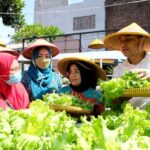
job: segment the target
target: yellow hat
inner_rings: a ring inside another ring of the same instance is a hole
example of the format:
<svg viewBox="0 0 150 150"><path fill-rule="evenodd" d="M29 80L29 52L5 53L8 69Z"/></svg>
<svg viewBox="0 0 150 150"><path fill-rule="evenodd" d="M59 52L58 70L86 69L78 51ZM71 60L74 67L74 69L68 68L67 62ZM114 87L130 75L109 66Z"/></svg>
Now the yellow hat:
<svg viewBox="0 0 150 150"><path fill-rule="evenodd" d="M77 57L66 57L68 58L64 58L58 61L57 67L60 73L65 77L67 77L67 67L69 63L73 62L77 62L81 64L83 64L81 65L86 67L84 68L87 68L94 69L96 73L97 78L99 78L103 80L106 80L106 75L103 69L102 69L96 64L90 60L88 59Z"/></svg>
<svg viewBox="0 0 150 150"><path fill-rule="evenodd" d="M49 47L50 51L51 49L52 57L56 56L59 52L59 49L54 45L43 39L39 39L35 41L26 48L23 50L23 56L28 59L32 59L32 53L35 48L40 46L44 46Z"/></svg>
<svg viewBox="0 0 150 150"><path fill-rule="evenodd" d="M110 34L105 37L104 40L105 45L107 46L111 49L116 50L120 50L120 46L119 41L120 35L140 35L145 37L144 46L144 50L146 51L150 51L150 34L147 32L137 24L135 23L133 23L115 33Z"/></svg>
<svg viewBox="0 0 150 150"><path fill-rule="evenodd" d="M4 42L0 41L0 47L6 47L6 44Z"/></svg>
<svg viewBox="0 0 150 150"><path fill-rule="evenodd" d="M96 49L105 48L106 47L103 42L99 39L96 39L92 41L88 46L88 48Z"/></svg>
<svg viewBox="0 0 150 150"><path fill-rule="evenodd" d="M0 53L3 52L9 53L18 57L19 56L19 52L16 50L11 49L7 47L4 47L0 46Z"/></svg>

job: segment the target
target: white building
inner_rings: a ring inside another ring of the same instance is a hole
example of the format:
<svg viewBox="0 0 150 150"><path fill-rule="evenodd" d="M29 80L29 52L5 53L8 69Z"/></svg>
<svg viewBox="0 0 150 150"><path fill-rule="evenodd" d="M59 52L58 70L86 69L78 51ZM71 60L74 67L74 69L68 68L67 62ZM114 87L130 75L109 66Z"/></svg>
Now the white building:
<svg viewBox="0 0 150 150"><path fill-rule="evenodd" d="M34 23L40 23L47 26L49 25L53 25L59 27L65 34L78 33L89 32L94 31L105 30L105 0L35 0L35 10ZM104 31L103 33L84 34L82 38L82 47L83 52L88 50L87 46L93 39L97 38L102 39L105 35Z"/></svg>
<svg viewBox="0 0 150 150"><path fill-rule="evenodd" d="M70 33L85 32L101 30L105 30L105 13L104 0L35 0L35 11L34 22L37 23L41 23L44 25L53 25L57 26L61 29L67 34ZM77 3L72 3L75 1L80 1Z"/></svg>

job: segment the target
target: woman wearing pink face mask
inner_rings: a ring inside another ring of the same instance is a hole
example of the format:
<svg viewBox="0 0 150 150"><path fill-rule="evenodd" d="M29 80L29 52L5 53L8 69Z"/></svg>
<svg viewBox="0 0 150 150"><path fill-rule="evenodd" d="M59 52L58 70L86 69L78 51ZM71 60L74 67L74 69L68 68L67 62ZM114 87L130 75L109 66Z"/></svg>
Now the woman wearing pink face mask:
<svg viewBox="0 0 150 150"><path fill-rule="evenodd" d="M17 57L7 53L3 52L1 52L0 55L0 107L4 108L5 109L10 107L10 108L18 110L19 109L23 109L28 107L29 105L29 98L27 93L23 85L20 83L21 79L21 71L19 67L19 63L18 62Z"/></svg>

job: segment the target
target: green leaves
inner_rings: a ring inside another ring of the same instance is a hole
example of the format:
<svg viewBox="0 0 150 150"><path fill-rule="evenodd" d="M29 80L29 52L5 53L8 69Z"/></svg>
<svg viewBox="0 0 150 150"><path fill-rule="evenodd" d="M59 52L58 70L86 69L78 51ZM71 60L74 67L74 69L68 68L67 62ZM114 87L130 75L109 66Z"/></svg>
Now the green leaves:
<svg viewBox="0 0 150 150"><path fill-rule="evenodd" d="M72 106L80 107L86 109L90 110L91 111L93 107L93 104L89 103L91 102L86 101L86 102L82 100L76 96L64 94L59 95L55 93L51 93L53 94L47 94L43 95L43 99L44 101L49 103L50 104L56 104Z"/></svg>
<svg viewBox="0 0 150 150"><path fill-rule="evenodd" d="M22 39L25 38L32 38L33 36L33 39L30 40L34 40L34 36L35 37L44 36L51 36L63 34L63 33L58 27L54 26L44 26L40 24L35 24L33 25L27 25L22 28L19 29L16 34L13 35L12 39L16 40L14 41L18 43L18 42L22 42ZM56 37L52 37L54 38L48 39L51 43ZM32 41L28 41L26 42L30 42Z"/></svg>
<svg viewBox="0 0 150 150"><path fill-rule="evenodd" d="M123 95L125 89L125 85L126 85L125 81L119 78L115 79L113 79L109 81L103 82L105 81L100 81L99 84L100 90L103 91L102 100L105 104L106 107L112 106L112 100L113 100L121 96L122 95Z"/></svg>
<svg viewBox="0 0 150 150"><path fill-rule="evenodd" d="M110 115L113 110L108 110L104 118L103 116L99 116L96 118L92 116L89 122L85 116L81 117L81 124L77 127L75 119L67 116L65 112L55 112L51 109L47 109L48 105L44 102L40 100L38 100L31 103L30 108L25 110L5 110L7 111L0 110L0 150L8 150L12 149L23 150L61 150L109 150L139 149L150 150L150 120L148 117L149 111L148 107L146 112L146 110L142 110L134 109L130 104L126 104L124 108L123 113Z"/></svg>
<svg viewBox="0 0 150 150"><path fill-rule="evenodd" d="M131 88L138 88L143 87L144 84L143 79L142 81L140 77L138 77L138 73L134 72L135 73L131 72L128 72L124 74L121 78L123 80L124 80L126 85L125 86L126 89Z"/></svg>
<svg viewBox="0 0 150 150"><path fill-rule="evenodd" d="M105 104L106 107L111 107L114 99L116 99L123 95L123 94L125 90L125 89L134 88L150 87L150 82L147 80L141 80L141 79L136 72L126 72L122 77L110 80L111 81L101 81L101 80L98 82L99 88L103 93L102 100Z"/></svg>
<svg viewBox="0 0 150 150"><path fill-rule="evenodd" d="M8 1L1 0L0 3L0 12L2 12L1 16L4 24L8 26L12 26L11 27L16 29L17 30L22 27L25 23L24 15L22 14L22 10L25 5L25 4L24 0L6 0Z"/></svg>

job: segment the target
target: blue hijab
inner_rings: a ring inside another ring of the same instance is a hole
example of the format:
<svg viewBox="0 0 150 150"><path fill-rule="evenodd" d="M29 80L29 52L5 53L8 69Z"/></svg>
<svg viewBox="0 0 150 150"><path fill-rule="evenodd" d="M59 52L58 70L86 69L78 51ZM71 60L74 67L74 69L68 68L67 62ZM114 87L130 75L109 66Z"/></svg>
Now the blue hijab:
<svg viewBox="0 0 150 150"><path fill-rule="evenodd" d="M32 63L29 68L28 70L28 74L29 74L31 81L30 79L30 84L32 93L34 100L37 99L42 99L42 95L47 93L51 93L53 89L52 88L52 84L50 87L49 85L51 82L53 75L53 74L52 70L51 65L47 68L46 69L42 69L38 68L35 64L35 59L38 58L39 50L40 52L41 47L37 47L33 52L32 59ZM46 47L47 50L50 56L51 56L51 50Z"/></svg>

